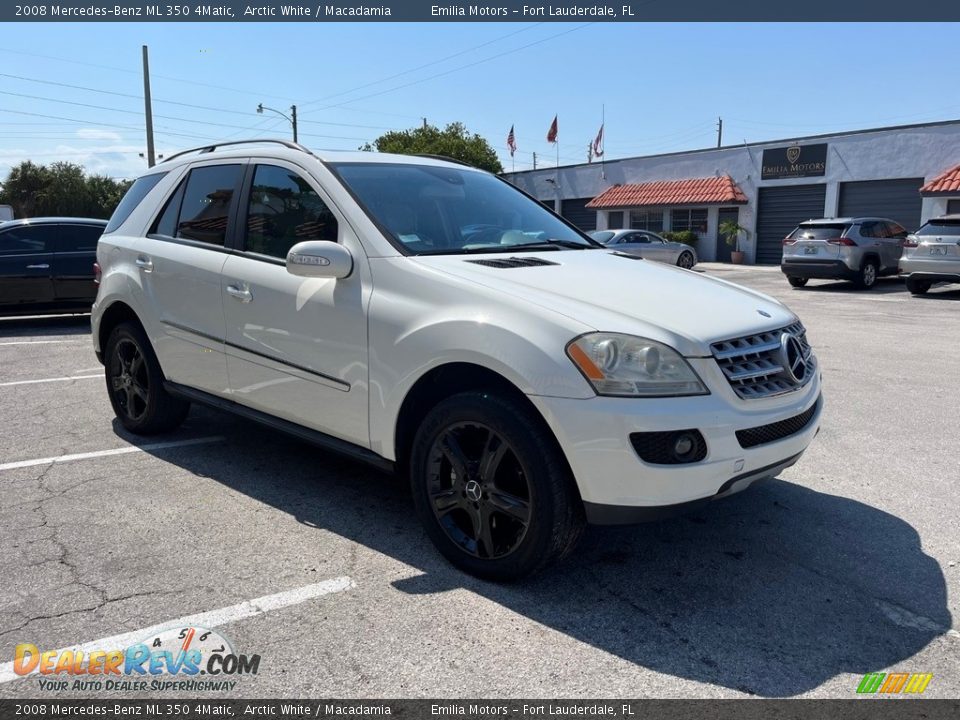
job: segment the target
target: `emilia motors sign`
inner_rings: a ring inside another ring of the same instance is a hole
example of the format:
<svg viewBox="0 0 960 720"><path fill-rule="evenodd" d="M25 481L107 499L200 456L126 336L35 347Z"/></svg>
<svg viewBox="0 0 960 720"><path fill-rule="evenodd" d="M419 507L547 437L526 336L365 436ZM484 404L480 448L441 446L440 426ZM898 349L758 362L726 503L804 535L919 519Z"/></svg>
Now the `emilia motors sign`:
<svg viewBox="0 0 960 720"><path fill-rule="evenodd" d="M761 179L766 180L824 176L826 168L826 161L828 145L824 143L808 145L795 145L787 147L764 149L762 157L762 168Z"/></svg>

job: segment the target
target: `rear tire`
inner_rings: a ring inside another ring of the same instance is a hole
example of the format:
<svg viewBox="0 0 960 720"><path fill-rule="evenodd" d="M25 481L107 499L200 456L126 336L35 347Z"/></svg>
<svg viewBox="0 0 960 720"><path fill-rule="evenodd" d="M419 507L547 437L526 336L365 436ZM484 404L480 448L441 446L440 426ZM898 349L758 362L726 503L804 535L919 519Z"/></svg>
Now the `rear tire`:
<svg viewBox="0 0 960 720"><path fill-rule="evenodd" d="M923 295L931 288L932 283L928 281L915 280L910 278L906 278L906 287L909 292L914 295Z"/></svg>
<svg viewBox="0 0 960 720"><path fill-rule="evenodd" d="M876 284L879 273L879 269L876 260L869 259L864 261L854 281L855 285L860 289L872 289Z"/></svg>
<svg viewBox="0 0 960 720"><path fill-rule="evenodd" d="M138 435L150 435L172 430L181 424L189 411L189 402L173 397L164 388L165 379L162 370L144 331L137 323L124 322L113 329L106 344L104 359L107 391L116 416L127 430Z"/></svg>
<svg viewBox="0 0 960 720"><path fill-rule="evenodd" d="M410 471L414 504L428 536L449 562L468 573L492 581L513 581L536 572L569 553L577 542L585 524L583 508L572 474L561 451L541 417L524 404L507 396L480 391L457 394L440 402L427 415L418 429L412 447Z"/></svg>
<svg viewBox="0 0 960 720"><path fill-rule="evenodd" d="M788 281L791 286L797 288L803 287L808 283L808 278L800 277L788 276Z"/></svg>

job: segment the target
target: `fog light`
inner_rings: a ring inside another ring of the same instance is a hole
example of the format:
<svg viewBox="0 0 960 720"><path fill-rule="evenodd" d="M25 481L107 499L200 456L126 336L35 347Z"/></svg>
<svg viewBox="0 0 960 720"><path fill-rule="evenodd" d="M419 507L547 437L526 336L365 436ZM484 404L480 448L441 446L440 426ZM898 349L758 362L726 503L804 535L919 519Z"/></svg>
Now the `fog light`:
<svg viewBox="0 0 960 720"><path fill-rule="evenodd" d="M683 459L695 448L695 440L688 434L681 434L675 439L673 451L675 455L678 459Z"/></svg>

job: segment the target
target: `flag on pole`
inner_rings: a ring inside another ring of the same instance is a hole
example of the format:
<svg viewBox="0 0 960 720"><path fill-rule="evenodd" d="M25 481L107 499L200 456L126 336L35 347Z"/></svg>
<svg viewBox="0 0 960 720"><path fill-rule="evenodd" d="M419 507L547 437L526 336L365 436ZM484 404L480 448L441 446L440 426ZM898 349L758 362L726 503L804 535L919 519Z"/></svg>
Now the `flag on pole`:
<svg viewBox="0 0 960 720"><path fill-rule="evenodd" d="M517 148L514 131L514 126L512 125L509 132L507 136L507 147L509 151L512 158Z"/></svg>
<svg viewBox="0 0 960 720"><path fill-rule="evenodd" d="M592 145L592 155L595 157L600 157L604 155L603 144L604 125L602 124L596 137Z"/></svg>
<svg viewBox="0 0 960 720"><path fill-rule="evenodd" d="M546 140L551 143L556 143L558 135L558 116L555 116L546 136Z"/></svg>

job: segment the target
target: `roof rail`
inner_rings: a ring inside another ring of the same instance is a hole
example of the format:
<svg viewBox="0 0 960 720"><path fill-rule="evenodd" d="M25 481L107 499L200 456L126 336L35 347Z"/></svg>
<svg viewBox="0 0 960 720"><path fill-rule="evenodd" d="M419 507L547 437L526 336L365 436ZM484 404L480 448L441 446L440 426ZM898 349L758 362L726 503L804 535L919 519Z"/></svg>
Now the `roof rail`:
<svg viewBox="0 0 960 720"><path fill-rule="evenodd" d="M313 154L308 148L295 142L279 139L271 139L252 139L220 142L206 145L184 150L166 158L161 163L165 163L187 154L196 152L202 154L214 152L217 149L225 146L258 143L273 143L282 145L288 148L298 150L311 155Z"/></svg>
<svg viewBox="0 0 960 720"><path fill-rule="evenodd" d="M419 157L443 161L470 167L475 167L468 163L451 157L438 154L415 154L416 157Z"/></svg>

